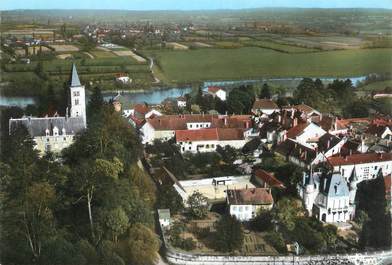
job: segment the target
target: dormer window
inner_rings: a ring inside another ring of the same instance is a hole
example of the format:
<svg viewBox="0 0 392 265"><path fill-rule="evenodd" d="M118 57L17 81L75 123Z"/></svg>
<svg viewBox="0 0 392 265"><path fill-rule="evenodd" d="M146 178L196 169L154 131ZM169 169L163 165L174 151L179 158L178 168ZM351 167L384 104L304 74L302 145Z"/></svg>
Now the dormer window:
<svg viewBox="0 0 392 265"><path fill-rule="evenodd" d="M59 131L57 127L56 126L53 128L53 132L54 136L58 136L59 135Z"/></svg>
<svg viewBox="0 0 392 265"><path fill-rule="evenodd" d="M66 135L66 131L64 127L62 130L62 135Z"/></svg>
<svg viewBox="0 0 392 265"><path fill-rule="evenodd" d="M46 136L49 136L50 134L50 133L49 129L46 129L45 132Z"/></svg>

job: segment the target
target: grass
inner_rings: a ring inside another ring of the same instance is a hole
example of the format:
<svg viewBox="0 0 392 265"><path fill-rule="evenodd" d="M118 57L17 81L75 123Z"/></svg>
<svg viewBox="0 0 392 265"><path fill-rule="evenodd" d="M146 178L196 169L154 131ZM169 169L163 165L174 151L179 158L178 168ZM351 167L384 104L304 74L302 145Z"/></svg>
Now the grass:
<svg viewBox="0 0 392 265"><path fill-rule="evenodd" d="M392 80L387 80L383 81L379 81L370 83L366 85L360 87L361 90L368 91L379 91L385 89L387 87L392 87Z"/></svg>
<svg viewBox="0 0 392 265"><path fill-rule="evenodd" d="M309 48L295 46L291 45L282 44L270 41L262 40L264 41L250 41L244 42L245 45L263 48L274 50L279 52L292 53L300 53L315 52L319 50L315 49Z"/></svg>
<svg viewBox="0 0 392 265"><path fill-rule="evenodd" d="M247 47L236 49L203 49L183 51L169 51L165 50L157 51L145 51L149 56L153 56L157 59L161 71L169 82L187 82L207 80L228 80L267 77L337 77L360 76L372 73L383 73L392 66L391 49L370 49L348 50L306 53L293 53L291 54L279 52L273 50L254 47Z"/></svg>
<svg viewBox="0 0 392 265"><path fill-rule="evenodd" d="M110 58L117 57L116 55L111 52L103 51L99 50L95 50L90 52L94 57L99 58Z"/></svg>

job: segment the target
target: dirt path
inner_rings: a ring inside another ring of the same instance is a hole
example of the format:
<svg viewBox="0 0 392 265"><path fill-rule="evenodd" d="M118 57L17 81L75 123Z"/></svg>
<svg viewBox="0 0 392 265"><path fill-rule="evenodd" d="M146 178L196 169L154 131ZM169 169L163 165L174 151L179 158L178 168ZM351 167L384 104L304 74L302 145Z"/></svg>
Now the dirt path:
<svg viewBox="0 0 392 265"><path fill-rule="evenodd" d="M152 83L160 83L160 81L155 75L153 70L154 62L153 58L152 57L148 57L148 58L150 61L150 69L152 74L154 78L154 82Z"/></svg>
<svg viewBox="0 0 392 265"><path fill-rule="evenodd" d="M91 58L92 59L96 58L92 55L92 54L88 52L84 52L84 54L85 54Z"/></svg>

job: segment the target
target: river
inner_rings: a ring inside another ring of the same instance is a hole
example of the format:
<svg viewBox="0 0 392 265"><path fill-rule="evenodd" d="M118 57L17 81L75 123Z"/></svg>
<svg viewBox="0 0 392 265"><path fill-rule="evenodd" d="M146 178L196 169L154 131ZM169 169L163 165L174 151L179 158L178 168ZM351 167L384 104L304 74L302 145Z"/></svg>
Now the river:
<svg viewBox="0 0 392 265"><path fill-rule="evenodd" d="M151 89L151 91L139 92L141 91L133 92L124 92L122 95L130 102L145 102L149 104L159 104L165 99L169 97L175 98L191 92L192 88L189 86L178 88ZM303 78L270 78L272 79L244 80L210 81L204 82L203 86L206 91L208 86L231 86L249 84L261 84L266 82L275 84L276 85L296 87L296 86ZM30 104L33 104L37 101L32 97L6 97L0 96L0 106L12 106L25 107ZM360 76L358 77L354 77L340 78L344 79L350 78L354 85L359 81L365 80L367 76ZM104 95L105 100L109 100L114 97L117 93L113 92L105 92ZM319 78L325 83L332 82L335 78Z"/></svg>

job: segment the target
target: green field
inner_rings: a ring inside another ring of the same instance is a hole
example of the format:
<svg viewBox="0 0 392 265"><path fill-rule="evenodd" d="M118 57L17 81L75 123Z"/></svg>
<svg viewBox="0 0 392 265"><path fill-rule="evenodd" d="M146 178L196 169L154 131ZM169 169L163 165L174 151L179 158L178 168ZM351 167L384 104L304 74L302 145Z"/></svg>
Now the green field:
<svg viewBox="0 0 392 265"><path fill-rule="evenodd" d="M154 56L157 60L157 69L165 76L165 80L172 82L186 82L208 80L228 80L267 77L337 77L360 76L372 73L383 73L389 71L392 65L392 49L364 49L348 50L308 53L283 53L268 49L253 47L246 47L237 49L205 49L182 51L170 51L166 50L156 51L144 51L149 56Z"/></svg>
<svg viewBox="0 0 392 265"><path fill-rule="evenodd" d="M275 50L276 51L288 53L301 53L314 52L319 51L316 49L308 48L291 45L282 44L271 41L265 40L261 41L248 41L244 42L245 45Z"/></svg>
<svg viewBox="0 0 392 265"><path fill-rule="evenodd" d="M381 81L373 82L364 86L363 86L359 89L366 91L377 91L385 89L387 87L392 87L392 80L384 80L386 81Z"/></svg>

